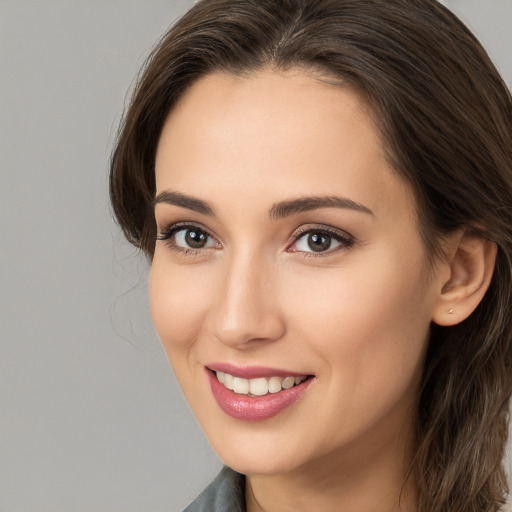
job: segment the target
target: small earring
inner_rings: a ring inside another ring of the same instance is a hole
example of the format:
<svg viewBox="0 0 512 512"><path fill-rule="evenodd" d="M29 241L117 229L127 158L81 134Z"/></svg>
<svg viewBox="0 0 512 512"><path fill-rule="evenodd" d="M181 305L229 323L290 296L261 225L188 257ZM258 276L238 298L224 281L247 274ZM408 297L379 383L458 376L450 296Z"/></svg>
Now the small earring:
<svg viewBox="0 0 512 512"><path fill-rule="evenodd" d="M448 314L453 314L454 310L452 309L451 308L448 312Z"/></svg>

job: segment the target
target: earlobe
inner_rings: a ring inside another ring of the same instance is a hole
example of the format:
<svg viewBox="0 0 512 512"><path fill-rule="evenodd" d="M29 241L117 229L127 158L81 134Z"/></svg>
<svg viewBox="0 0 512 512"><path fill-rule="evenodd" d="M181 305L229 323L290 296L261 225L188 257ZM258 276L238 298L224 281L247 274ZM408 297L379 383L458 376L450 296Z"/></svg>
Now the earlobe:
<svg viewBox="0 0 512 512"><path fill-rule="evenodd" d="M471 315L483 298L491 282L495 264L497 249L496 243L490 241L473 229L468 229L458 234L451 240L450 248L447 252L447 260L443 264L449 267L448 278L441 283L439 294L434 307L432 320L437 324L443 326L450 326L458 324Z"/></svg>

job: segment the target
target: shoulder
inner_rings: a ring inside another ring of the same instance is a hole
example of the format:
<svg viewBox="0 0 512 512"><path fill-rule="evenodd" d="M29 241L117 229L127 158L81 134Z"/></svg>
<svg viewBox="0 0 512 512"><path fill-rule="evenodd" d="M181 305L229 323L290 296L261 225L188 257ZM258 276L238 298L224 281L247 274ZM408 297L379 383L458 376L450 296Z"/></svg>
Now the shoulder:
<svg viewBox="0 0 512 512"><path fill-rule="evenodd" d="M229 468L225 466L213 481L209 485L183 512L245 512L245 477Z"/></svg>

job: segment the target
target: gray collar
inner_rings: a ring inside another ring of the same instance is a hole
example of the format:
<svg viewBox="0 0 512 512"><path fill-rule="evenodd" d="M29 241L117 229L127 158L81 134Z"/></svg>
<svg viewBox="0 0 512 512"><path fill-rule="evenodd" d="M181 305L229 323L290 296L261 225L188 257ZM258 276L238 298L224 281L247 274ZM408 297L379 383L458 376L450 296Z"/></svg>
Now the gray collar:
<svg viewBox="0 0 512 512"><path fill-rule="evenodd" d="M209 485L183 512L246 512L245 499L245 476L234 471L225 465L217 476Z"/></svg>

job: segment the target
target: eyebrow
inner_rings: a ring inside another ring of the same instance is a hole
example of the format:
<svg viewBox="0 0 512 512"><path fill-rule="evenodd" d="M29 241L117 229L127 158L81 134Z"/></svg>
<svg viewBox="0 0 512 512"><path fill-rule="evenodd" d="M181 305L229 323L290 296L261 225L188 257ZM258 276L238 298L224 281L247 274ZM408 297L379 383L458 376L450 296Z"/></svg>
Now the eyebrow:
<svg viewBox="0 0 512 512"><path fill-rule="evenodd" d="M269 209L269 217L272 219L278 219L290 216L299 213L324 208L339 208L348 209L368 214L374 216L373 212L365 206L350 199L334 195L330 196L316 196L299 198L276 203ZM163 203L186 208L208 216L215 216L215 210L207 202L178 192L168 190L160 193L155 197L152 203L154 208L158 204Z"/></svg>
<svg viewBox="0 0 512 512"><path fill-rule="evenodd" d="M153 208L158 204L163 203L186 208L208 216L214 216L216 211L205 201L177 192L168 190L160 193L155 197L152 203Z"/></svg>
<svg viewBox="0 0 512 512"><path fill-rule="evenodd" d="M332 196L323 196L305 197L274 204L269 211L269 215L271 219L277 219L303 212L323 208L340 208L353 210L367 214L374 215L370 209L363 205L347 198L334 195Z"/></svg>

